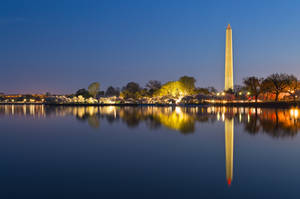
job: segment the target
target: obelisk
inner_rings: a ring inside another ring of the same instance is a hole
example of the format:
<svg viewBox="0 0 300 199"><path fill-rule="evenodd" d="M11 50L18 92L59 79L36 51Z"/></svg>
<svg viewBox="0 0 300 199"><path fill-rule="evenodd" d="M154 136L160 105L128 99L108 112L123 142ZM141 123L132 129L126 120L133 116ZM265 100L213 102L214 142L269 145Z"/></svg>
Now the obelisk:
<svg viewBox="0 0 300 199"><path fill-rule="evenodd" d="M225 122L225 146L226 164L226 176L228 185L230 186L233 178L233 152L234 134L234 119L227 119L226 117Z"/></svg>
<svg viewBox="0 0 300 199"><path fill-rule="evenodd" d="M232 40L232 30L230 26L230 24L228 24L226 31L226 41L225 58L225 91L229 89L233 89L233 57Z"/></svg>

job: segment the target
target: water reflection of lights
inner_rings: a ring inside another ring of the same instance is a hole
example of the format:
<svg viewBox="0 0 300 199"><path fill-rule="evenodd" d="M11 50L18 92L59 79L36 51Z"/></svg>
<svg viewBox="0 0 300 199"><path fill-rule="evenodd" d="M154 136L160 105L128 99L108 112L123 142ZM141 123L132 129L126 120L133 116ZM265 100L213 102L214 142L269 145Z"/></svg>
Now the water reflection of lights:
<svg viewBox="0 0 300 199"><path fill-rule="evenodd" d="M295 118L296 120L298 117L299 113L298 109L290 109L290 113L291 117Z"/></svg>
<svg viewBox="0 0 300 199"><path fill-rule="evenodd" d="M179 97L175 102L177 104L179 104L181 101L183 97Z"/></svg>
<svg viewBox="0 0 300 199"><path fill-rule="evenodd" d="M255 134L261 131L266 132L273 137L295 136L300 129L299 110L298 108L286 109L267 109L239 108L227 107L225 110L224 107L156 107L129 107L107 106L96 106L60 107L37 105L2 105L0 108L0 115L8 115L29 117L38 117L52 115L63 117L70 115L76 116L76 118L83 120L88 120L90 116L90 122L96 125L96 120L100 120L103 118L107 117L111 123L114 118L117 122L120 119L130 124L142 122L146 121L148 124L157 126L161 125L182 132L180 133L194 132L196 122L207 122L217 120L225 121L227 119L236 118L239 122L244 124L249 132Z"/></svg>
<svg viewBox="0 0 300 199"><path fill-rule="evenodd" d="M23 113L25 116L27 112L26 107L27 106L23 106Z"/></svg>
<svg viewBox="0 0 300 199"><path fill-rule="evenodd" d="M87 111L89 115L93 115L96 114L97 111L95 107L93 106L89 106L88 108L87 106Z"/></svg>
<svg viewBox="0 0 300 199"><path fill-rule="evenodd" d="M178 114L182 114L181 108L180 107L176 107L175 110L176 113Z"/></svg>
<svg viewBox="0 0 300 199"><path fill-rule="evenodd" d="M24 115L22 116L30 115L34 117L37 116L45 116L44 107L43 105L4 105L0 106L0 114L11 115Z"/></svg>
<svg viewBox="0 0 300 199"><path fill-rule="evenodd" d="M11 110L13 116L14 114L14 105L12 105Z"/></svg>

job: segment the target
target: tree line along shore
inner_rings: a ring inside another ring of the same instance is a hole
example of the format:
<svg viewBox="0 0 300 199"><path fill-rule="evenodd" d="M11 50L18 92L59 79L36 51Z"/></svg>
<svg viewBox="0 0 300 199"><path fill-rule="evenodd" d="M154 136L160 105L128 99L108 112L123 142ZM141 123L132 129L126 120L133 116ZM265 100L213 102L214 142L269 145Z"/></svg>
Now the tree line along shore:
<svg viewBox="0 0 300 199"><path fill-rule="evenodd" d="M300 93L300 81L293 75L275 73L263 78L252 76L244 78L242 85L235 85L233 89L219 91L213 87L202 88L195 85L196 81L195 77L183 76L175 81L170 81L164 84L156 80L151 80L143 87L135 82L130 82L121 89L117 87L110 86L104 91L100 91L100 82L94 82L89 85L87 89L83 88L78 90L73 94L63 95L54 95L49 93L43 94L15 95L10 95L0 94L0 103L5 104L35 104L70 105L138 105L142 104L147 105L195 105L199 104L230 105L238 105L240 104L252 106L281 106L298 105Z"/></svg>

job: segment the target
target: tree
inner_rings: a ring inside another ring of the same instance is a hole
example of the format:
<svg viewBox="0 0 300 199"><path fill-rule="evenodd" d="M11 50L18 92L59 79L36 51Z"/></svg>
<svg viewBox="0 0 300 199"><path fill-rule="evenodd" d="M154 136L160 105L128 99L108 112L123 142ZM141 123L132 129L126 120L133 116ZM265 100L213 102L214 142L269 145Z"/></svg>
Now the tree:
<svg viewBox="0 0 300 199"><path fill-rule="evenodd" d="M210 94L210 92L208 88L199 88L201 87L195 89L195 91L196 94L202 94L206 95Z"/></svg>
<svg viewBox="0 0 300 199"><path fill-rule="evenodd" d="M91 96L95 98L98 93L100 88L100 84L98 82L95 82L91 83L88 87L88 91Z"/></svg>
<svg viewBox="0 0 300 199"><path fill-rule="evenodd" d="M211 86L207 88L210 94L216 94L218 92L217 89Z"/></svg>
<svg viewBox="0 0 300 199"><path fill-rule="evenodd" d="M117 96L117 98L120 94L120 92L119 88L115 88L111 86L109 87L108 87L105 93L105 96L109 97L113 96Z"/></svg>
<svg viewBox="0 0 300 199"><path fill-rule="evenodd" d="M268 92L275 94L275 101L278 101L278 98L279 94L285 91L288 85L289 77L287 74L280 74L276 73L267 77L262 83L262 87L263 91Z"/></svg>
<svg viewBox="0 0 300 199"><path fill-rule="evenodd" d="M188 95L194 94L195 92L195 83L196 81L194 77L185 76L181 76L183 77L180 77L179 82L181 82L182 83L185 90Z"/></svg>
<svg viewBox="0 0 300 199"><path fill-rule="evenodd" d="M248 77L243 80L244 85L246 90L249 92L250 92L250 96L256 97L255 98L255 102L257 102L257 100L262 91L262 84L263 80L262 78L258 78L254 76L250 76L252 77Z"/></svg>
<svg viewBox="0 0 300 199"><path fill-rule="evenodd" d="M141 89L136 93L138 98L145 97L149 97L149 93L147 89L145 88L143 89Z"/></svg>
<svg viewBox="0 0 300 199"><path fill-rule="evenodd" d="M223 91L227 94L229 94L233 95L234 94L234 90L231 88L228 89Z"/></svg>
<svg viewBox="0 0 300 199"><path fill-rule="evenodd" d="M133 82L129 82L123 89L124 90L128 90L130 92L134 93L139 91L140 89L140 87L138 83Z"/></svg>
<svg viewBox="0 0 300 199"><path fill-rule="evenodd" d="M126 99L130 98L137 99L138 95L137 95L138 93L141 89L138 83L133 82L129 82L126 86L122 88L122 91L121 96L125 98Z"/></svg>
<svg viewBox="0 0 300 199"><path fill-rule="evenodd" d="M183 83L178 81L170 81L165 84L157 91L156 91L154 95L157 96L165 96L176 97L183 96L187 93L185 93L185 89Z"/></svg>
<svg viewBox="0 0 300 199"><path fill-rule="evenodd" d="M161 88L161 86L162 86L160 81L155 80L151 80L146 84L146 88L147 88L150 95L154 95L152 94Z"/></svg>
<svg viewBox="0 0 300 199"><path fill-rule="evenodd" d="M296 93L300 88L300 84L297 78L293 75L289 75L287 81L287 85L286 92L287 92L292 96L294 101L296 101Z"/></svg>
<svg viewBox="0 0 300 199"><path fill-rule="evenodd" d="M197 94L202 94L207 95L211 94L213 95L217 93L217 91L214 87L210 87L204 88L198 87L194 89L194 92Z"/></svg>
<svg viewBox="0 0 300 199"><path fill-rule="evenodd" d="M75 95L78 97L80 95L84 97L85 98L89 98L90 96L89 92L85 89L83 88L81 89L79 89L76 93Z"/></svg>
<svg viewBox="0 0 300 199"><path fill-rule="evenodd" d="M103 91L99 91L97 94L98 99L100 97L104 97L105 96L105 92Z"/></svg>

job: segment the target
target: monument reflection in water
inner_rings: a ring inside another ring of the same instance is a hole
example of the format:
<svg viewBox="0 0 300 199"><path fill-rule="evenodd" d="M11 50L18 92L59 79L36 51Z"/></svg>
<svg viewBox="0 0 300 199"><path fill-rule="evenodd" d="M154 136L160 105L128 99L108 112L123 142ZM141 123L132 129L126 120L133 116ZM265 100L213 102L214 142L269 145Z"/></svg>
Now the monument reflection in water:
<svg viewBox="0 0 300 199"><path fill-rule="evenodd" d="M225 148L226 176L228 185L231 185L233 178L233 172L234 136L234 130L235 120L237 125L243 125L245 131L253 136L259 133L266 134L274 138L282 138L289 137L293 138L298 132L300 127L300 122L298 116L298 109L271 109L249 108L208 107L126 107L108 106L98 107L94 106L80 107L75 107L32 105L0 105L0 115L11 116L42 117L57 117L74 116L79 121L87 122L91 128L101 128L101 121L106 120L110 123L121 122L127 125L128 128L134 128L138 126L142 123L147 127L151 129L167 128L179 132L183 135L188 135L195 132L195 127L196 123L213 123L217 121L223 121L225 124L224 137L225 135Z"/></svg>
<svg viewBox="0 0 300 199"><path fill-rule="evenodd" d="M234 142L234 120L232 119L225 119L225 145L226 163L226 176L228 184L230 186L233 178L233 152L234 146L233 148Z"/></svg>

